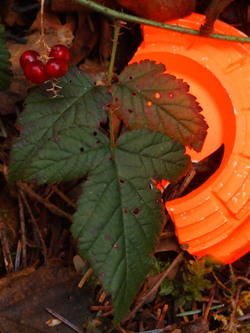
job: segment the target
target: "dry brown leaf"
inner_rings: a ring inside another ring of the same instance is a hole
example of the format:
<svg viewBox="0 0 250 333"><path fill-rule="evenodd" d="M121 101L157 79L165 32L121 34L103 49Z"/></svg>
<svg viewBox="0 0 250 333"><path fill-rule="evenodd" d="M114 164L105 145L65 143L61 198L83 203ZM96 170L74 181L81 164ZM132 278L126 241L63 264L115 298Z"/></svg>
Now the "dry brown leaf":
<svg viewBox="0 0 250 333"><path fill-rule="evenodd" d="M6 3L4 11L4 23L9 26L17 25L21 26L26 24L25 23L22 18L20 14L14 11L13 12L13 7L16 5L17 1L15 0L8 0Z"/></svg>
<svg viewBox="0 0 250 333"><path fill-rule="evenodd" d="M73 331L63 324L62 325L48 328L46 322L54 317L46 311L46 307L52 309L80 328L90 314L88 310L92 303L93 294L85 289L79 289L77 285L80 279L79 275L68 268L63 266L59 259L50 261L44 266L34 271L30 271L22 276L19 272L16 280L12 275L9 279L6 276L4 284L0 284L1 301L0 304L0 332L7 333L13 332L17 333L22 332L28 333L49 332L54 333L60 331L60 333L67 333Z"/></svg>
<svg viewBox="0 0 250 333"><path fill-rule="evenodd" d="M67 20L65 24L62 24L57 14L47 11L44 14L44 29L46 37L46 43L47 43L49 47L57 43L61 43L69 47L71 44L74 38L74 36L73 32L75 28L75 24L74 20L71 19ZM40 33L40 13L39 11L36 17L36 18L31 26L29 30L31 32L35 31L39 31Z"/></svg>
<svg viewBox="0 0 250 333"><path fill-rule="evenodd" d="M137 1L131 0L116 0L117 3L137 15L145 18L154 20L159 21L167 21L183 17L189 15L195 10L196 0L141 0Z"/></svg>
<svg viewBox="0 0 250 333"><path fill-rule="evenodd" d="M209 331L209 325L201 318L198 319L187 323L185 323L181 328L181 332L184 333L208 333Z"/></svg>
<svg viewBox="0 0 250 333"><path fill-rule="evenodd" d="M84 12L79 12L78 15L78 20L77 29L75 32L75 38L71 46L70 51L71 55L70 64L73 65L77 64L79 62L86 57L96 44L97 44L100 32L97 30L95 28L88 13Z"/></svg>
<svg viewBox="0 0 250 333"><path fill-rule="evenodd" d="M161 238L157 244L156 249L155 247L155 252L162 252L173 251L179 253L181 250L178 242L176 238L177 237L168 237L163 239L162 240Z"/></svg>

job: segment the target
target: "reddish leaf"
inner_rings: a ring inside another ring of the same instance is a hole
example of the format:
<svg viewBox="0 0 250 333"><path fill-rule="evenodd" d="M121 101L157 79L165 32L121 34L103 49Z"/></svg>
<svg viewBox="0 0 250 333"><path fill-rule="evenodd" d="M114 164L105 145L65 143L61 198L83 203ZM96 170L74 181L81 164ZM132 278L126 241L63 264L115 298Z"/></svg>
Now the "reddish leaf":
<svg viewBox="0 0 250 333"><path fill-rule="evenodd" d="M113 97L119 102L119 108L116 113L118 117L122 119L127 126L132 129L143 128L147 128L153 131L157 131L169 136L180 143L196 150L200 151L207 133L206 131L208 127L203 117L200 113L201 109L194 96L188 93L190 87L182 80L168 74L161 74L166 70L163 64L156 65L153 61L146 60L139 63L135 63L125 68L120 77L120 82L114 86Z"/></svg>

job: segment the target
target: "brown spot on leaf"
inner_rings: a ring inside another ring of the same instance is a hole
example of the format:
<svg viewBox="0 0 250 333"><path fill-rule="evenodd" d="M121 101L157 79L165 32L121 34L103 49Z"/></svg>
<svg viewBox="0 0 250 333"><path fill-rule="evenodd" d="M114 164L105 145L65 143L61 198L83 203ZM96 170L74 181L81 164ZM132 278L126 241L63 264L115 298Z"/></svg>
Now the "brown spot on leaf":
<svg viewBox="0 0 250 333"><path fill-rule="evenodd" d="M60 142L60 137L57 136L53 138L53 141L56 142Z"/></svg>
<svg viewBox="0 0 250 333"><path fill-rule="evenodd" d="M104 280L105 276L106 278L106 273L104 272L100 272L99 274L99 278L101 281Z"/></svg>
<svg viewBox="0 0 250 333"><path fill-rule="evenodd" d="M138 215L140 213L141 209L140 207L136 207L133 211L134 216L135 215Z"/></svg>

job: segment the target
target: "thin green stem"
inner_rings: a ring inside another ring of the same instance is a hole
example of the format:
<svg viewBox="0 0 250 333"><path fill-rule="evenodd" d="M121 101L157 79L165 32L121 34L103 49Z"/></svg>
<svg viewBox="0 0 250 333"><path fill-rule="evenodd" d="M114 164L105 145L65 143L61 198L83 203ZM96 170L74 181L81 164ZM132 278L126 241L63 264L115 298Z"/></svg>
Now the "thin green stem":
<svg viewBox="0 0 250 333"><path fill-rule="evenodd" d="M108 76L108 85L111 85L114 68L115 59L118 42L119 35L121 24L119 21L115 21L114 28L114 32L113 43L112 48L110 61L109 65Z"/></svg>
<svg viewBox="0 0 250 333"><path fill-rule="evenodd" d="M114 34L111 55L109 66L108 75L107 82L108 80L108 85L111 86L114 69L115 59L117 49L119 34L121 26L121 22L117 21L115 21L114 26ZM114 114L114 107L115 106L111 105L109 113L109 117L110 135L111 147L115 147L115 123L116 117Z"/></svg>
<svg viewBox="0 0 250 333"><path fill-rule="evenodd" d="M191 29L175 25L172 25L161 22L151 20L132 15L120 12L109 8L94 2L90 0L75 0L91 9L113 18L113 19L118 20L127 21L135 23L147 25L160 28L193 35L200 36L200 30ZM208 38L224 40L233 42L250 43L250 37L244 37L225 35L212 33Z"/></svg>

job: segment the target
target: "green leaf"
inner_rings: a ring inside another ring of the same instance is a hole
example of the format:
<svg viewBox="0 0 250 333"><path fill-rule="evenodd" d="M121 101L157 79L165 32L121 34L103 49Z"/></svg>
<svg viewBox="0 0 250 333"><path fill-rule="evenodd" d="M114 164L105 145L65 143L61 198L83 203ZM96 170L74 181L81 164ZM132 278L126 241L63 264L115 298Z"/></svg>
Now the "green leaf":
<svg viewBox="0 0 250 333"><path fill-rule="evenodd" d="M124 133L117 141L117 147L112 149L112 158L107 159L89 174L89 179L83 184L83 192L79 200L72 230L73 234L79 241L79 247L80 253L91 261L99 278L103 284L104 288L112 295L115 308L115 322L119 322L126 313L139 287L152 265L151 256L159 234L164 214L164 210L159 191L153 187L152 177L158 179L164 178L171 180L175 179L185 172L190 165L190 158L185 154L182 146L161 133L154 133L146 129Z"/></svg>
<svg viewBox="0 0 250 333"><path fill-rule="evenodd" d="M95 86L89 76L72 68L66 76L61 80L60 84L62 88L54 99L46 89L46 85L36 90L30 94L26 101L26 105L25 109L18 120L18 124L22 129L20 137L13 146L11 154L12 162L10 166L10 181L14 181L20 179L28 181L34 178L40 183L48 181L52 182L74 178L83 173L80 169L87 170L89 164L96 160L97 165L105 152L104 144L107 145L107 139L97 129L101 121L106 120L107 114L105 107L110 101L110 95L106 87L99 86ZM86 154L83 156L81 148L88 151L87 163L85 159Z"/></svg>
<svg viewBox="0 0 250 333"><path fill-rule="evenodd" d="M156 65L153 61L146 60L139 63L135 63L130 65L124 69L120 76L120 82L114 86L113 92L114 100L118 100L119 108L116 113L130 129L144 128L148 128L154 131L158 131L167 135L182 144L191 147L197 151L200 151L206 136L206 130L208 127L203 117L200 113L202 109L197 102L195 97L188 93L190 87L180 79L176 79L174 76L167 74L161 74L166 70L163 64Z"/></svg>
<svg viewBox="0 0 250 333"><path fill-rule="evenodd" d="M8 88L10 84L10 76L8 72L7 71L9 68L11 64L9 61L10 55L4 43L4 28L1 24L0 27L0 90L3 90Z"/></svg>
<svg viewBox="0 0 250 333"><path fill-rule="evenodd" d="M50 138L40 149L37 153L32 155L28 165L23 169L22 179L27 180L36 180L37 184L47 183L45 182L52 183L64 180L64 181L82 177L86 175L90 170L100 164L105 156L107 159L110 153L108 146L109 141L107 137L97 129L85 126L79 126L57 132L56 136ZM15 170L16 174L19 172Z"/></svg>
<svg viewBox="0 0 250 333"><path fill-rule="evenodd" d="M164 134L146 129L140 129L126 132L118 138L115 147L111 146L108 138L99 123L107 120L106 108L110 101L110 94L106 87L96 87L89 77L72 69L60 82L62 88L54 99L44 86L32 92L26 101L25 109L19 118L19 124L22 130L20 137L15 143L11 154L12 160L9 170L10 180L35 180L39 183L54 182L76 178L86 177L83 187L83 192L79 200L72 231L79 242L80 253L91 261L95 270L105 289L112 295L115 308L115 322L119 322L127 311L139 287L152 265L151 259L164 215L164 208L161 198L161 193L155 187L152 179L164 179L173 181L186 173L191 164L190 159L185 153L184 147Z"/></svg>

